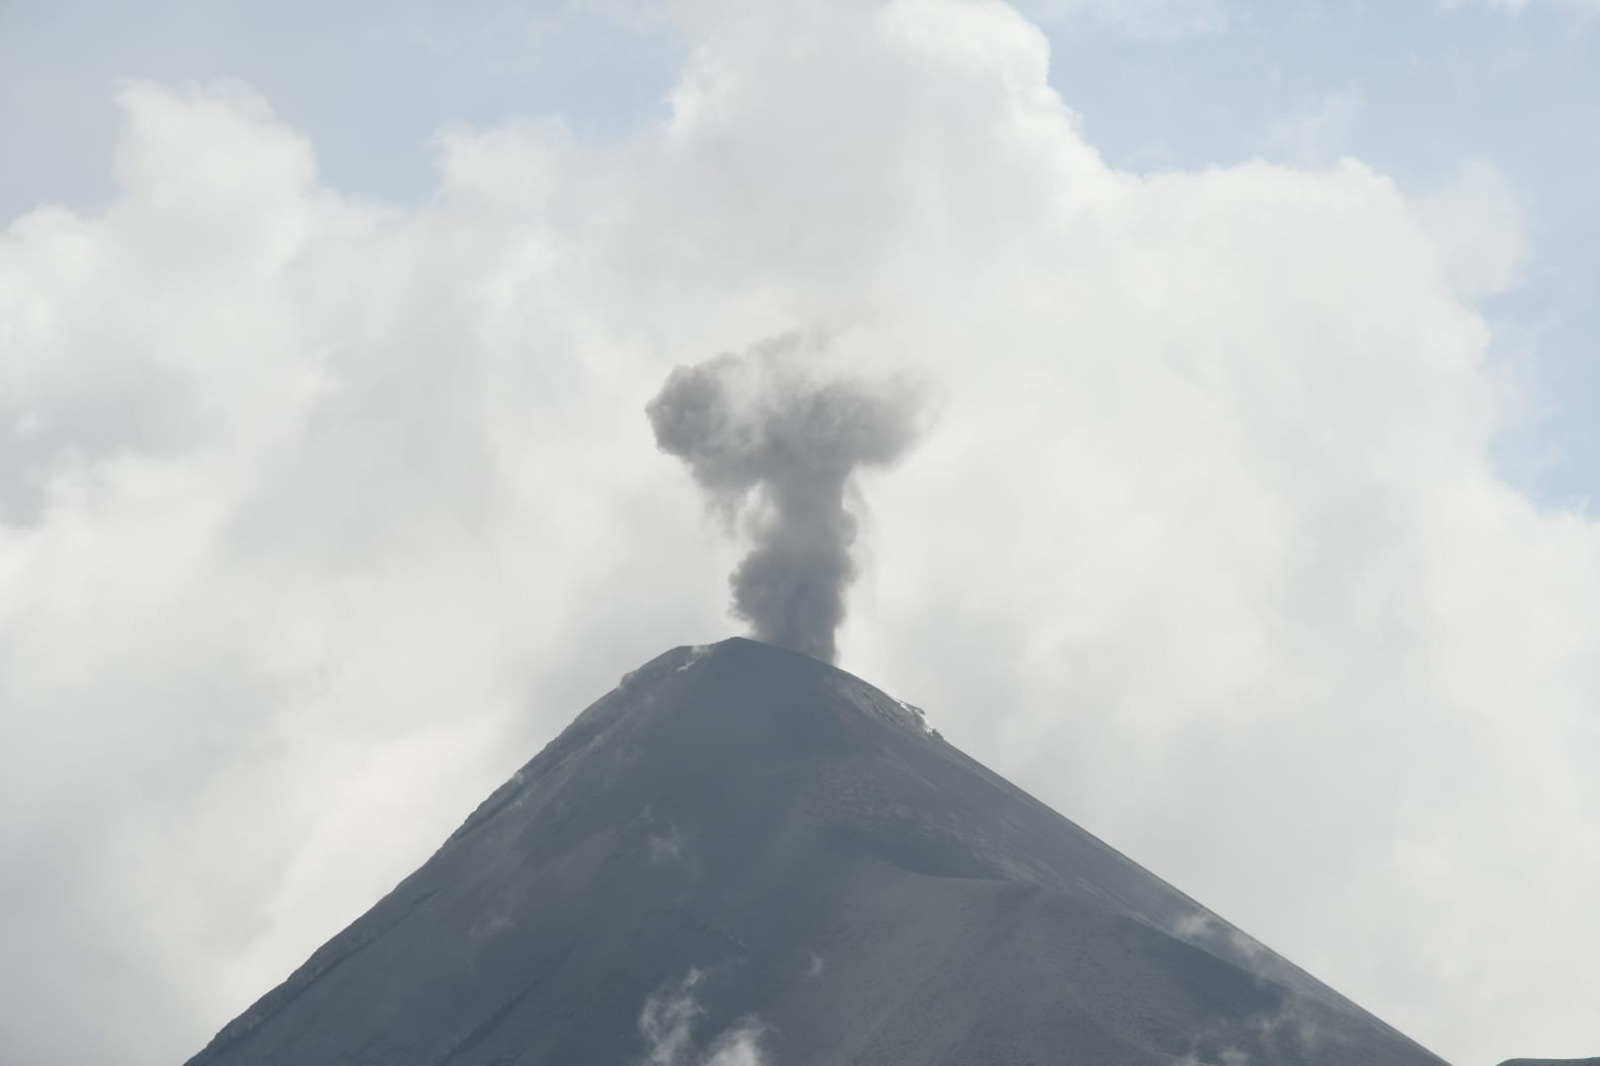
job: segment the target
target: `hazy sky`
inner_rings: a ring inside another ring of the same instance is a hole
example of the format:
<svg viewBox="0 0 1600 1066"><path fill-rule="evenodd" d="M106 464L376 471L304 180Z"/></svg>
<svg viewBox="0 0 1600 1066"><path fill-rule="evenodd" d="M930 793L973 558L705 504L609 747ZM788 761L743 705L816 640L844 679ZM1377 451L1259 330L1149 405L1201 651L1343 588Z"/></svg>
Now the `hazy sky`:
<svg viewBox="0 0 1600 1066"><path fill-rule="evenodd" d="M944 735L1460 1066L1523 1054L1600 1055L1600 845L1600 521L1600 315L1589 296L1600 282L1600 2L1243 2L1224 0L817 0L535 3L107 3L0 0L0 958L0 1060L33 1066L176 1063L430 853L477 801L627 669L669 646L728 635L726 576L739 555L677 461L658 452L644 409L672 368L800 332L826 338L831 357L923 381L938 413L900 467L866 477L859 581L840 641L841 665L924 707Z"/></svg>

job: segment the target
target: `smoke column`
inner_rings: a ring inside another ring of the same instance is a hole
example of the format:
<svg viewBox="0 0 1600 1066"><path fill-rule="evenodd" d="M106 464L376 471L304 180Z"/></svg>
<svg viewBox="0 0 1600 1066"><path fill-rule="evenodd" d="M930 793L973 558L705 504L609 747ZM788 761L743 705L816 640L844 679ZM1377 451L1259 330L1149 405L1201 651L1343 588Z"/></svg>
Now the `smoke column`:
<svg viewBox="0 0 1600 1066"><path fill-rule="evenodd" d="M835 655L835 631L844 617L846 591L856 572L850 552L858 524L846 507L846 494L857 466L888 465L901 455L919 434L922 394L905 380L825 372L824 363L803 341L789 338L765 343L743 355L725 354L694 366L676 368L647 409L659 448L683 460L714 506L730 521L742 515L753 546L730 577L734 614L750 623L757 639L831 662Z"/></svg>

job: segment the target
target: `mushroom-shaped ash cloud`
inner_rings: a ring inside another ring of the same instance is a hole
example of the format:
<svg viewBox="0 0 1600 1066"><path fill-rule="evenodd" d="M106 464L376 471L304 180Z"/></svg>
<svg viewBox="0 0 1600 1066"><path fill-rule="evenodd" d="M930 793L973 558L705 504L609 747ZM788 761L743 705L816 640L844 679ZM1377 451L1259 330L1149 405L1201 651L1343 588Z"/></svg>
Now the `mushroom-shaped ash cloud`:
<svg viewBox="0 0 1600 1066"><path fill-rule="evenodd" d="M846 590L857 572L851 553L858 526L847 505L856 468L894 463L919 436L927 407L923 390L903 376L863 374L826 359L815 341L789 337L763 343L743 354L724 354L693 366L676 368L646 409L661 449L684 460L714 507L731 521L741 519L752 548L730 576L734 613L752 624L755 638L831 662L835 656L835 633L846 612Z"/></svg>

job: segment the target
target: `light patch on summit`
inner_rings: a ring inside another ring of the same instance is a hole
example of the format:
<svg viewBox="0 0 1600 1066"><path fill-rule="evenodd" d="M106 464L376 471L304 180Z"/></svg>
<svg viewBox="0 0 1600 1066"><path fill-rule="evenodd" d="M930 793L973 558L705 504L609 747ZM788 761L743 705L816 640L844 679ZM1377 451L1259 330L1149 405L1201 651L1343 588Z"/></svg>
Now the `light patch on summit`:
<svg viewBox="0 0 1600 1066"><path fill-rule="evenodd" d="M925 712L920 708L882 692L857 678L844 675L840 682L840 686L848 699L867 712L927 738L942 740L942 735L928 724Z"/></svg>
<svg viewBox="0 0 1600 1066"><path fill-rule="evenodd" d="M904 710L910 714L918 727L926 736L937 739L941 739L941 735L927 722L926 712L921 708L901 700L896 699L896 703Z"/></svg>
<svg viewBox="0 0 1600 1066"><path fill-rule="evenodd" d="M676 668L676 673L681 673L689 670L702 660L711 650L712 645L699 645L690 647L690 653L683 663Z"/></svg>

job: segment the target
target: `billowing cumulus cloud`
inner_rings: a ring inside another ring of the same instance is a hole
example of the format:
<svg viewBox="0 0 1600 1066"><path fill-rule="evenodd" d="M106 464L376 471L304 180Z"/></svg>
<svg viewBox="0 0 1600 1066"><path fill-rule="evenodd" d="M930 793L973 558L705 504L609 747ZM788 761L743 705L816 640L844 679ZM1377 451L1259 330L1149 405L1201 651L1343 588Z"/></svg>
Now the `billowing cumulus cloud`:
<svg viewBox="0 0 1600 1066"><path fill-rule="evenodd" d="M787 337L762 344L743 356L729 354L673 371L646 410L661 449L682 459L718 510L734 519L753 493L756 506L744 521L754 545L731 575L734 614L750 622L758 639L830 662L835 658L835 632L845 615L847 589L857 573L851 553L858 522L846 507L846 494L857 466L882 466L898 459L917 434L922 398L907 381L891 378L867 379L828 370L803 337Z"/></svg>
<svg viewBox="0 0 1600 1066"><path fill-rule="evenodd" d="M951 739L1449 1058L1593 1053L1600 860L1592 846L1600 682L1600 529L1584 515L1541 508L1499 475L1493 448L1516 408L1473 295L1507 283L1515 212L1498 210L1491 238L1443 248L1436 204L1419 211L1385 176L1349 159L1311 172L1264 162L1147 177L1108 169L1048 84L1045 38L996 2L898 1L697 6L690 54L661 121L612 143L576 138L549 117L442 139L438 195L414 211L364 203L319 181L313 147L244 88L135 86L124 92L117 196L96 211L46 208L9 221L0 235L0 937L0 1048L16 1062L166 1064L181 1058L428 854L479 798L620 674L667 646L724 636L726 576L738 562L640 416L675 367L813 327L931 381L942 400L938 429L870 488L873 523L838 644L842 664L929 711ZM1504 192L1468 172L1468 201Z"/></svg>

